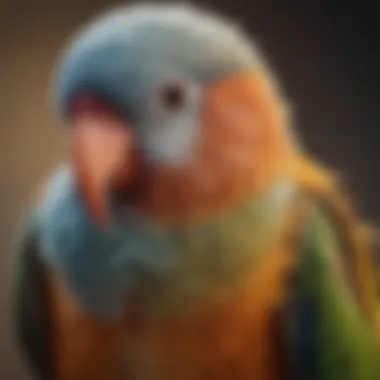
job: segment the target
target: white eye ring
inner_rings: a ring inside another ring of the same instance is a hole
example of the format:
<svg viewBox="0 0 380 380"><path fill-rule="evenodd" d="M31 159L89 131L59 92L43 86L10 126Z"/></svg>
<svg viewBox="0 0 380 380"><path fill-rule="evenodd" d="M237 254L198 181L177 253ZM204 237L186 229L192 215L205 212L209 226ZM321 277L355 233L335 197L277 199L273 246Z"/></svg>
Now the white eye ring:
<svg viewBox="0 0 380 380"><path fill-rule="evenodd" d="M165 112L165 113L178 114L184 109L186 109L194 103L198 97L199 91L199 86L191 80L184 78L171 78L161 83L158 87L155 98L155 108Z"/></svg>
<svg viewBox="0 0 380 380"><path fill-rule="evenodd" d="M159 99L158 100L162 108L168 111L173 112L178 112L185 107L187 100L187 90L186 85L178 81L172 81L160 86L158 94Z"/></svg>

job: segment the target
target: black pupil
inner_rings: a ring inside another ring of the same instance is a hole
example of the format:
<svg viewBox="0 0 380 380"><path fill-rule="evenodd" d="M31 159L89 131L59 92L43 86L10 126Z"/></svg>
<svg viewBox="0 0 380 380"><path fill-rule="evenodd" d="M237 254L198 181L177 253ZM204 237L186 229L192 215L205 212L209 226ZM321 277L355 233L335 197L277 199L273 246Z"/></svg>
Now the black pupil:
<svg viewBox="0 0 380 380"><path fill-rule="evenodd" d="M168 109L174 111L178 110L182 107L185 100L185 97L184 90L180 85L174 84L173 85L169 85L163 88L162 93L162 101L164 106Z"/></svg>

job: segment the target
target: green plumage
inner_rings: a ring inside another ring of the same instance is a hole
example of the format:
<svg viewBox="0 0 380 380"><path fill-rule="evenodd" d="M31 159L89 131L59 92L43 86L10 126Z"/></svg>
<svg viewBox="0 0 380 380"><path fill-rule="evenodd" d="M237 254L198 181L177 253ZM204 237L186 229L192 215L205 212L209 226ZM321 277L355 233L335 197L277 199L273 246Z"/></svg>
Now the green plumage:
<svg viewBox="0 0 380 380"><path fill-rule="evenodd" d="M307 361L310 368L304 368L303 373L308 375L302 378L325 380L374 380L380 378L380 355L379 344L375 339L374 334L367 320L360 309L357 299L354 295L352 284L348 283L343 254L340 250L336 232L337 228L320 208L316 208L313 213L307 235L303 245L298 274L300 281L298 285L297 296L299 314L303 312L303 308L309 308L309 316L302 332L307 343L302 345L313 357Z"/></svg>

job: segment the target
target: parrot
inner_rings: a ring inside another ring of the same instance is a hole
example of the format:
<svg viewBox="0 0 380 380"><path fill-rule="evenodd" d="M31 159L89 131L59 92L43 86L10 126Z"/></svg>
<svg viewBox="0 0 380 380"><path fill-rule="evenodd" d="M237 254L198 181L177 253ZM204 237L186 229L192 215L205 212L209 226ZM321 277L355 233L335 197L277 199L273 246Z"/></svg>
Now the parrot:
<svg viewBox="0 0 380 380"><path fill-rule="evenodd" d="M313 380L380 380L378 281L375 258L377 229L363 220L338 175L309 154L298 137L288 100L265 54L243 26L229 18L193 4L140 4L122 5L96 16L74 34L58 58L54 87L54 103L67 139L67 157L51 172L39 195L27 208L18 229L13 258L12 306L16 339L32 373L40 380L196 380L200 379Z"/></svg>

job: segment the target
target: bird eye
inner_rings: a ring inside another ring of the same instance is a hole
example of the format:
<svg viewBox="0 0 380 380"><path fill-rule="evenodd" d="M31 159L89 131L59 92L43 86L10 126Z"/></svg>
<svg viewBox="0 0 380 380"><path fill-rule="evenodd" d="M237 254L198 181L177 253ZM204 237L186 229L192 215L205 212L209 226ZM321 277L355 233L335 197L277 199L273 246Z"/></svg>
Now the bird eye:
<svg viewBox="0 0 380 380"><path fill-rule="evenodd" d="M166 109L170 111L178 111L184 106L186 99L186 92L184 87L179 83L170 83L162 87L159 95L162 106Z"/></svg>

